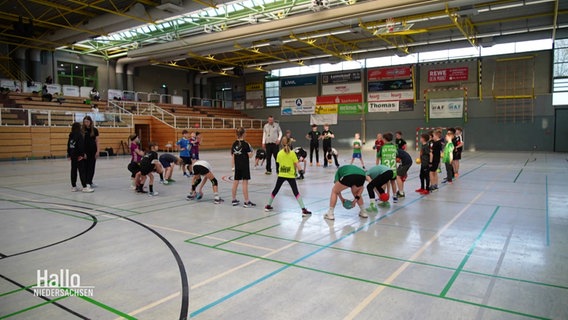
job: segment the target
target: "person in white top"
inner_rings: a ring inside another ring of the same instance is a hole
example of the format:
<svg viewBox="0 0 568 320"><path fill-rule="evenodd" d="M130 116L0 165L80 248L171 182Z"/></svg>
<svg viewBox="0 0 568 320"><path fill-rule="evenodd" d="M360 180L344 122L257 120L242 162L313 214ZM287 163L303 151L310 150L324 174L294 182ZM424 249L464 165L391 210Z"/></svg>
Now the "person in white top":
<svg viewBox="0 0 568 320"><path fill-rule="evenodd" d="M262 146L266 151L266 174L268 175L272 174L272 161L271 157L273 157L275 161L276 165L276 169L278 172L278 163L276 162L276 158L279 151L279 145L282 138L282 131L278 123L275 123L273 116L268 116L268 122L264 125L263 132L262 142Z"/></svg>

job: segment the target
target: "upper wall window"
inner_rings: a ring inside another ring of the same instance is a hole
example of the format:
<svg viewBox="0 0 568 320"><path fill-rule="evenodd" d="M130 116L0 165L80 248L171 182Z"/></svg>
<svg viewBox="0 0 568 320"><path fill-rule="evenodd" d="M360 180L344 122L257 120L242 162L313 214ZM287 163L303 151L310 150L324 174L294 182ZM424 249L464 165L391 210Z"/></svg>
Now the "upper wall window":
<svg viewBox="0 0 568 320"><path fill-rule="evenodd" d="M98 83L97 71L97 67L93 66L77 64L59 61L57 65L57 82L62 85L69 85L89 87L97 87Z"/></svg>
<svg viewBox="0 0 568 320"><path fill-rule="evenodd" d="M280 105L280 82L281 81L278 80L274 81L266 81L265 84L265 88L266 106L269 107L279 107Z"/></svg>

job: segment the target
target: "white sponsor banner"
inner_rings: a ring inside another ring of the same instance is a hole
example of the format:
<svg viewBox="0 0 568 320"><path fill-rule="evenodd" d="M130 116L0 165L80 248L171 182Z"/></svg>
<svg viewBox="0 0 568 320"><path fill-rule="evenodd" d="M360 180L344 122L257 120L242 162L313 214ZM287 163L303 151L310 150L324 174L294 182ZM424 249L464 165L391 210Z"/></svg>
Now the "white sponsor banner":
<svg viewBox="0 0 568 320"><path fill-rule="evenodd" d="M336 125L338 122L338 115L336 114L316 114L310 116L310 124L323 125L327 125L325 124L332 125Z"/></svg>
<svg viewBox="0 0 568 320"><path fill-rule="evenodd" d="M58 84L48 84L47 83L46 88L49 94L61 94L61 86Z"/></svg>
<svg viewBox="0 0 568 320"><path fill-rule="evenodd" d="M345 83L339 84L323 85L322 88L322 93L321 93L323 96L328 95L344 94L357 93L361 93L362 91L362 86L361 82L356 82L354 83Z"/></svg>
<svg viewBox="0 0 568 320"><path fill-rule="evenodd" d="M282 112L281 110L282 115L292 115L311 114L315 114L316 101L316 97L300 97L296 98L283 98L281 106L282 106Z"/></svg>
<svg viewBox="0 0 568 320"><path fill-rule="evenodd" d="M174 96L176 95L172 96L172 104L183 105L183 97L181 96Z"/></svg>
<svg viewBox="0 0 568 320"><path fill-rule="evenodd" d="M263 97L264 91L247 91L246 94L246 100L261 100L265 97Z"/></svg>
<svg viewBox="0 0 568 320"><path fill-rule="evenodd" d="M79 87L78 86L64 85L62 87L62 92L64 96L66 96L79 97L80 95Z"/></svg>
<svg viewBox="0 0 568 320"><path fill-rule="evenodd" d="M464 113L464 98L446 98L444 99L429 99L429 118L462 118Z"/></svg>
<svg viewBox="0 0 568 320"><path fill-rule="evenodd" d="M30 93L35 91L36 92L41 92L42 88L42 83L36 82L38 83L32 83L31 87L27 85L27 82L23 82L23 92Z"/></svg>
<svg viewBox="0 0 568 320"><path fill-rule="evenodd" d="M16 91L16 89L22 90L21 89L21 85L20 81L13 80L9 79L0 79L0 87L4 88L8 88L11 91Z"/></svg>
<svg viewBox="0 0 568 320"><path fill-rule="evenodd" d="M108 100L115 100L115 98L118 99L122 100L122 96L123 96L122 90L114 89L108 89Z"/></svg>
<svg viewBox="0 0 568 320"><path fill-rule="evenodd" d="M406 100L414 100L414 94L413 90L397 90L395 91L391 91L375 92L369 93L367 101L372 102L383 101Z"/></svg>
<svg viewBox="0 0 568 320"><path fill-rule="evenodd" d="M243 101L233 101L233 109L238 110L244 110L245 108L245 102Z"/></svg>
<svg viewBox="0 0 568 320"><path fill-rule="evenodd" d="M398 112L399 110L399 101L384 101L382 102L369 102L368 105L368 112Z"/></svg>

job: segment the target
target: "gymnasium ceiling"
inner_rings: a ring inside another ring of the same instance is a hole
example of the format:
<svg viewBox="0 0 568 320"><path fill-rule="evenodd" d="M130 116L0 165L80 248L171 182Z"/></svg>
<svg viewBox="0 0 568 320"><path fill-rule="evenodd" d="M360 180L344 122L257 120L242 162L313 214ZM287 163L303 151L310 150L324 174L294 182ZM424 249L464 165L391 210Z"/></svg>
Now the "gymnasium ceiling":
<svg viewBox="0 0 568 320"><path fill-rule="evenodd" d="M420 51L447 48L490 46L503 42L568 37L568 1L552 0L511 0L489 1L461 0L448 1L424 0L317 0L271 0L81 0L0 0L0 44L6 44L13 51L19 48L47 50L60 50L82 55L98 56L104 59L117 60L121 64L150 64L214 74L232 76L250 70L267 70L287 66L332 63L396 54L401 56Z"/></svg>

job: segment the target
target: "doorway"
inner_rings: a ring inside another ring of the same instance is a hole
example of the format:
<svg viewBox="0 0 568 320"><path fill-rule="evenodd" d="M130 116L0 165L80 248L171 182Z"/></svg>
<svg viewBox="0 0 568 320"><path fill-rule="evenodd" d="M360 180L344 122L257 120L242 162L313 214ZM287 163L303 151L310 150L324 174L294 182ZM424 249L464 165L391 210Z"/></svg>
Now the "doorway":
<svg viewBox="0 0 568 320"><path fill-rule="evenodd" d="M554 147L554 152L568 152L568 107L555 108L555 124Z"/></svg>
<svg viewBox="0 0 568 320"><path fill-rule="evenodd" d="M140 140L142 150L147 150L151 138L150 133L150 125L146 124L135 124L135 132L138 136Z"/></svg>

